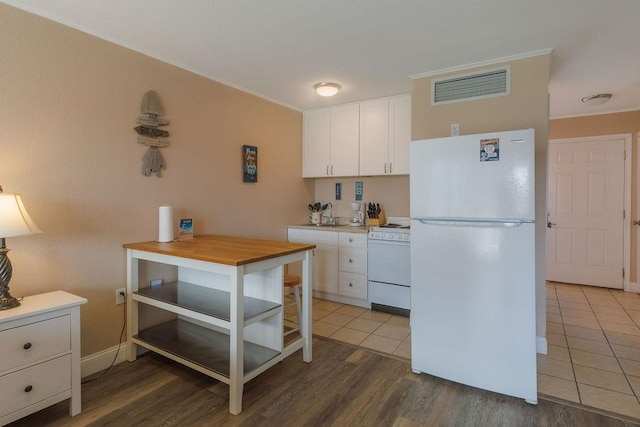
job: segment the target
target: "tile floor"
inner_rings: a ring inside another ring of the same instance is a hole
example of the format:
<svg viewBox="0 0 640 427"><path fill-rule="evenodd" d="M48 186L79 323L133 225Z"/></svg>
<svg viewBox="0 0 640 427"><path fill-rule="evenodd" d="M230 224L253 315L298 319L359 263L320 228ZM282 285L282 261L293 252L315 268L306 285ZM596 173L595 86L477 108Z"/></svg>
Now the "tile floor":
<svg viewBox="0 0 640 427"><path fill-rule="evenodd" d="M411 355L410 339L409 318L370 310L363 308L314 298L312 314L313 322L313 334L358 346L408 359ZM285 320L296 322L296 312L295 305L285 308ZM285 326L295 326L289 322Z"/></svg>
<svg viewBox="0 0 640 427"><path fill-rule="evenodd" d="M547 331L548 355L538 355L538 390L540 394L630 417L640 420L640 295L602 288L547 282ZM313 334L409 359L411 355L409 318L313 298ZM285 317L289 322L296 321L295 306L285 308Z"/></svg>
<svg viewBox="0 0 640 427"><path fill-rule="evenodd" d="M538 355L538 393L631 417L640 419L640 295L602 288L547 282L547 331L548 355Z"/></svg>

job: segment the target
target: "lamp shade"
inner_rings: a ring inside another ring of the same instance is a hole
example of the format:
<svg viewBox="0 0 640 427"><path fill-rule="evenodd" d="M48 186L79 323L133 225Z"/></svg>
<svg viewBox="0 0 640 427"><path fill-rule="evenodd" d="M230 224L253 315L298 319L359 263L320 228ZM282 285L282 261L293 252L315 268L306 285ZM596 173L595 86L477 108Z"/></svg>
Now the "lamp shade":
<svg viewBox="0 0 640 427"><path fill-rule="evenodd" d="M19 194L12 194L0 193L0 238L2 238L41 233L41 231L29 216L22 202Z"/></svg>

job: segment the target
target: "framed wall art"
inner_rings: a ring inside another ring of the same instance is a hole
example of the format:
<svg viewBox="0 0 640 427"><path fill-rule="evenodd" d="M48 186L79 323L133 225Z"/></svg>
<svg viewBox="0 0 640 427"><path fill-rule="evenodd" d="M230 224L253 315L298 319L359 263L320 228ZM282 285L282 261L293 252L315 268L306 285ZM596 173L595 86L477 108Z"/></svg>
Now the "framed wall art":
<svg viewBox="0 0 640 427"><path fill-rule="evenodd" d="M258 178L258 148L255 146L243 145L243 182L256 183Z"/></svg>

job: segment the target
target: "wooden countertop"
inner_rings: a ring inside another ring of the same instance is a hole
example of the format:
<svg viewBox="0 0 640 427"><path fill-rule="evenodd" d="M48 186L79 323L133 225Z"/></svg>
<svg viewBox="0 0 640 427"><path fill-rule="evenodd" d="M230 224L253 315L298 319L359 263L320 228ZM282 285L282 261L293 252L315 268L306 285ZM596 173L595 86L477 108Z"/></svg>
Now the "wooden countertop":
<svg viewBox="0 0 640 427"><path fill-rule="evenodd" d="M213 235L196 236L190 240L162 243L154 241L124 244L123 248L163 254L204 261L235 266L248 264L293 253L314 249L315 245L311 244L291 243L286 242Z"/></svg>

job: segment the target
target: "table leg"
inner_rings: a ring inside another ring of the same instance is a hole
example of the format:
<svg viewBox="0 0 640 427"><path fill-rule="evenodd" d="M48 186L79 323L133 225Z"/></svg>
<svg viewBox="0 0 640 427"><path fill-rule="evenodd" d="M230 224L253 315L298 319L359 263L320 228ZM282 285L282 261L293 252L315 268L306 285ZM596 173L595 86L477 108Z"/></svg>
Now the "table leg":
<svg viewBox="0 0 640 427"><path fill-rule="evenodd" d="M312 250L305 251L305 257L302 263L302 306L301 333L304 341L303 352L303 361L309 364L312 360L312 288L311 284L312 276Z"/></svg>
<svg viewBox="0 0 640 427"><path fill-rule="evenodd" d="M231 322L230 335L230 377L229 410L231 414L236 415L242 411L242 399L244 379L243 357L244 351L244 308L243 304L244 286L244 267L240 266L236 270L230 277L230 318Z"/></svg>

